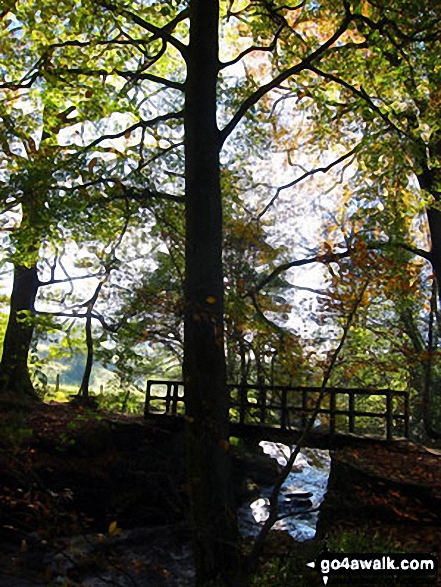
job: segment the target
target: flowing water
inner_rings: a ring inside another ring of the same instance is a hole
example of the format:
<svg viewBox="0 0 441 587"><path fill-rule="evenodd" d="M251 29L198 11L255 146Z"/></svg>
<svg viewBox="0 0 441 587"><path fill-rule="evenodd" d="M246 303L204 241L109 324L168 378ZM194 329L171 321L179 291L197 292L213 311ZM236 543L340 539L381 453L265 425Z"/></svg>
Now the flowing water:
<svg viewBox="0 0 441 587"><path fill-rule="evenodd" d="M302 448L290 473L282 487L279 497L279 517L283 518L275 524L274 529L286 530L295 538L300 541L308 540L314 538L318 514L318 509L322 501L326 490L330 468L330 459L328 451L316 449ZM261 496L252 502L241 507L239 513L240 524L242 533L246 535L257 535L260 526L268 516L269 498L272 488L261 488ZM278 460L279 464L284 466L291 447L278 443L263 441L259 444L267 454Z"/></svg>

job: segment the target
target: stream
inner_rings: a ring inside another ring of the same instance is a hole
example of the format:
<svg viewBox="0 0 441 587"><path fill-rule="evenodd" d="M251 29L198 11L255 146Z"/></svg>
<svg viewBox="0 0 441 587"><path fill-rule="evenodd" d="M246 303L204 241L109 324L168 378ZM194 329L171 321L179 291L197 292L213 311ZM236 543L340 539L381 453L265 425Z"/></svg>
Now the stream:
<svg viewBox="0 0 441 587"><path fill-rule="evenodd" d="M275 524L274 529L289 531L287 532L297 540L302 541L313 539L315 535L318 514L317 510L323 499L326 490L330 468L330 459L328 451L324 450L303 448L298 455L294 465L283 486L279 498L279 517L284 517ZM261 488L260 496L250 503L242 506L239 510L239 520L241 532L245 535L253 536L258 533L261 525L268 516L269 497L273 487ZM281 466L285 465L287 456L291 450L288 446L278 443L263 441L260 444L265 453L276 459Z"/></svg>

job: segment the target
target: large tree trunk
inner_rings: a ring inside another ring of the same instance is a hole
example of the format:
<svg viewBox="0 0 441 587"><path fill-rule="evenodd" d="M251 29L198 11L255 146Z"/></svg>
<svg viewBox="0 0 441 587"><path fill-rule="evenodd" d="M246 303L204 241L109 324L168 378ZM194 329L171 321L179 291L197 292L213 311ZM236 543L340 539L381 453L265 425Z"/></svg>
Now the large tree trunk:
<svg viewBox="0 0 441 587"><path fill-rule="evenodd" d="M190 40L187 69L185 115L186 217L186 259L184 363L183 372L186 389L187 451L192 531L193 535L197 581L199 585L218 576L233 575L237 566L237 526L231 498L228 441L228 398L223 333L222 204L221 206L219 159L219 133L216 123L216 87L218 71L218 0L190 0ZM234 579L226 579L232 585Z"/></svg>
<svg viewBox="0 0 441 587"><path fill-rule="evenodd" d="M431 241L431 261L433 269L438 285L439 301L441 306L441 207L441 171L439 167L441 159L441 132L437 131L432 137L429 146L420 147L419 155L416 160L420 167L420 171L417 175L420 188L431 195L434 200L434 205L427 208L427 216Z"/></svg>
<svg viewBox="0 0 441 587"><path fill-rule="evenodd" d="M431 239L431 253L432 257L431 260L433 269L438 283L439 299L441 305L441 210L433 207L427 210L427 214ZM438 200L438 205L441 205L441 200Z"/></svg>
<svg viewBox="0 0 441 587"><path fill-rule="evenodd" d="M419 183L421 189L431 194L434 199L434 204L426 209L431 243L431 262L437 285L439 307L441 307L441 193L441 173L438 165L441 158L441 135L438 131L432 138L431 144L428 149L424 149L424 155L420 157L421 172L417 175ZM431 356L425 367L425 378L423 398L423 406L424 424L425 432L432 438L439 439L441 435L432 424L430 400L432 380L431 371ZM432 295L432 308L429 329L429 351L433 351L432 347L433 311L435 300ZM430 159L437 163L429 163Z"/></svg>
<svg viewBox="0 0 441 587"><path fill-rule="evenodd" d="M18 398L37 398L31 381L28 369L28 358L34 327L32 315L39 284L36 265L29 267L16 265L14 269L13 287L10 300L10 313L3 345L3 353L0 367L1 391L12 393Z"/></svg>
<svg viewBox="0 0 441 587"><path fill-rule="evenodd" d="M28 359L34 328L35 301L40 283L38 277L37 267L38 253L41 240L41 222L39 216L39 203L37 194L30 193L23 196L21 201L22 207L22 219L20 227L11 237L15 248L13 283L13 287L10 299L10 312L3 345L3 353L0 368L0 390L4 393L12 394L17 401L37 398L30 376L28 368Z"/></svg>

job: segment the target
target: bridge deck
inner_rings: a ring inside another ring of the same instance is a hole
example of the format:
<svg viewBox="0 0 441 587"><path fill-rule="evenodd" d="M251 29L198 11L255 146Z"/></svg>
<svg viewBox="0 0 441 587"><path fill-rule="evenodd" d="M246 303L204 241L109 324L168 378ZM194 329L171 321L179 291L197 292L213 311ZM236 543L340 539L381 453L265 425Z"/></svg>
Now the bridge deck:
<svg viewBox="0 0 441 587"><path fill-rule="evenodd" d="M331 435L328 431L321 429L313 429L307 436L303 444L305 447L331 450L347 446L363 446L377 443L381 445L409 442L407 438L395 436L390 440L382 436L370 434L359 435L348 433L337 432ZM289 429L283 430L276 426L253 424L241 425L237 423L230 423L229 428L230 436L258 442L264 440L296 445L302 434L302 430ZM167 430L174 431L183 431L185 426L185 419L181 413L175 416L151 412L146 416L146 420Z"/></svg>

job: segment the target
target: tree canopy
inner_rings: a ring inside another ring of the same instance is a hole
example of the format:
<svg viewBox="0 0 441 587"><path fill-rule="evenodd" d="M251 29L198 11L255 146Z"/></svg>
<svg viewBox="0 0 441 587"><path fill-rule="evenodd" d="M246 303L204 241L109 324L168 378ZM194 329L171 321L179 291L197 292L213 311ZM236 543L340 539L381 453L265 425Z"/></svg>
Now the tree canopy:
<svg viewBox="0 0 441 587"><path fill-rule="evenodd" d="M294 383L316 382L332 363L334 384L412 388L427 422L438 375L441 256L439 77L440 6L438 2L365 0L302 1L292 4L276 0L129 0L125 1L19 0L0 4L0 196L5 247L1 261L14 269L0 373L2 390L36 399L28 365L30 348L42 331L56 328L59 341L81 324L88 352L80 392L87 395L94 354L132 384L155 366L181 369L186 387L187 452L193 535L199 584L220 574L231 585L237 580L237 532L229 485L227 382ZM297 283L301 269L318 266L309 283ZM330 359L343 331L345 346L335 365ZM352 328L344 330L350 314Z"/></svg>

